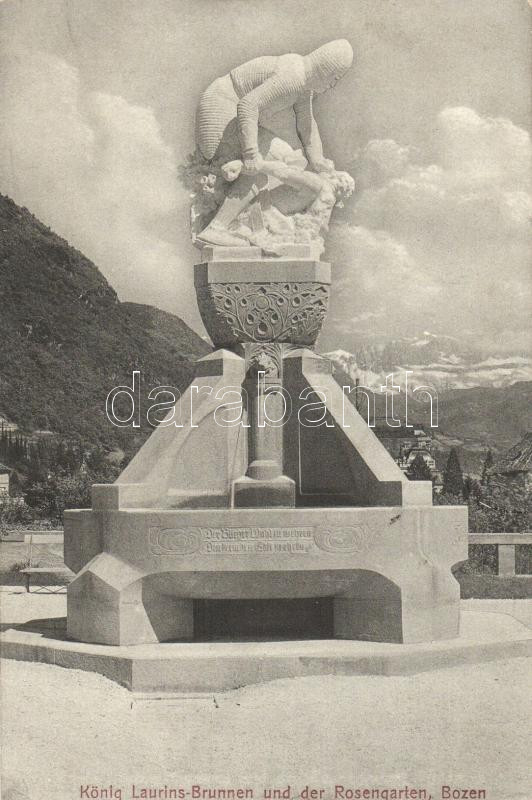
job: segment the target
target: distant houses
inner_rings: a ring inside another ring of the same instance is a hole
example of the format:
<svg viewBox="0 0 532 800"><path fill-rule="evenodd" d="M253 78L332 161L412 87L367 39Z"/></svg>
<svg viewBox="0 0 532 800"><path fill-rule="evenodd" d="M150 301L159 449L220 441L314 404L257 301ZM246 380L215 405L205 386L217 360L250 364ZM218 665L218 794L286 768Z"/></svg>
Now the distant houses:
<svg viewBox="0 0 532 800"><path fill-rule="evenodd" d="M433 437L431 432L427 431L424 425L419 423L413 423L412 427L407 427L403 425L391 428L384 420L376 419L374 431L377 436L402 470L410 477L417 477L411 474L422 461L427 466L426 475L432 480L436 491L441 491L442 483L442 477L437 469L435 460L432 452L433 446Z"/></svg>
<svg viewBox="0 0 532 800"><path fill-rule="evenodd" d="M416 422L410 428L402 424L396 427L390 427L383 418L376 418L374 431L401 469L410 479L432 479L436 493L442 491L444 480L437 468L433 453L433 433L422 424ZM482 482L508 490L520 490L526 493L532 492L532 432L528 432L520 441L496 459L494 463L485 464Z"/></svg>

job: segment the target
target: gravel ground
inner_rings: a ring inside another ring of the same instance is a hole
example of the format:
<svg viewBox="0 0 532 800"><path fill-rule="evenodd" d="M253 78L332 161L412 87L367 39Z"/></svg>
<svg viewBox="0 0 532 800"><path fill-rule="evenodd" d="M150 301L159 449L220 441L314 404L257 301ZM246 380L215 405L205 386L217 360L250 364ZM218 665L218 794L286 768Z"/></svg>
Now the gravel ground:
<svg viewBox="0 0 532 800"><path fill-rule="evenodd" d="M193 784L204 788L253 787L254 797L262 800L264 787L290 788L284 797L297 797L306 785L325 790L321 800L333 798L336 783L348 788L426 788L435 800L442 797L441 786L486 789L486 800L531 800L532 788L527 777L531 670L525 658L398 677L316 677L285 680L192 699L142 699L98 675L46 665L2 660L3 800L72 800L79 798L165 798L164 785L191 792ZM0 592L4 621L64 615L65 596L23 595L12 590ZM488 610L512 611L497 601L491 601ZM142 786L161 790L160 794L142 794ZM530 606L519 606L519 614L530 616ZM467 601L468 608L484 601Z"/></svg>

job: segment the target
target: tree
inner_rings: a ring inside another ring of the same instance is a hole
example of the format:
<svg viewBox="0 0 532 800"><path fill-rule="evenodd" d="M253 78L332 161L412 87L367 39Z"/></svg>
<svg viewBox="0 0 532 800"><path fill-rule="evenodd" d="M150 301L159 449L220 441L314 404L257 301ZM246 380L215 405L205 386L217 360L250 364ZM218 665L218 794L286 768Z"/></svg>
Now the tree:
<svg viewBox="0 0 532 800"><path fill-rule="evenodd" d="M482 494L482 487L479 481L469 475L465 475L463 483L463 496L466 501L468 501L471 499L479 499Z"/></svg>
<svg viewBox="0 0 532 800"><path fill-rule="evenodd" d="M44 479L46 472L46 468L42 458L42 449L36 444L32 446L29 456L29 462L27 470L27 473L30 483L37 483Z"/></svg>
<svg viewBox="0 0 532 800"><path fill-rule="evenodd" d="M54 524L62 524L62 516L65 509L89 508L91 504L91 492L92 478L86 474L79 473L74 476L58 475L50 476L41 482L32 484L25 492L25 499L28 506L33 509L38 517L49 520Z"/></svg>
<svg viewBox="0 0 532 800"><path fill-rule="evenodd" d="M481 493L475 498L470 498L469 505L469 531L474 532L525 532L530 530L532 523L532 493L524 487L509 483L496 485L490 484L486 487L482 487Z"/></svg>
<svg viewBox="0 0 532 800"><path fill-rule="evenodd" d="M407 476L410 480L414 480L421 481L421 480L432 481L432 472L429 466L423 457L421 453L418 453L408 469Z"/></svg>
<svg viewBox="0 0 532 800"><path fill-rule="evenodd" d="M443 490L444 494L459 495L463 494L463 475L462 470L457 452L455 448L451 448L443 476Z"/></svg>
<svg viewBox="0 0 532 800"><path fill-rule="evenodd" d="M488 449L484 462L482 470L481 481L482 485L486 485L489 481L490 471L494 464L494 460L492 450Z"/></svg>

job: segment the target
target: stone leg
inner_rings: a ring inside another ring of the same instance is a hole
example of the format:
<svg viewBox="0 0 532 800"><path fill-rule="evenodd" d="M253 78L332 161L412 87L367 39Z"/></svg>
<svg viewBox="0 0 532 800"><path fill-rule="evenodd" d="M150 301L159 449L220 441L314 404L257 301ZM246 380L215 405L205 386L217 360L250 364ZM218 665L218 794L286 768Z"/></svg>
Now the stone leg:
<svg viewBox="0 0 532 800"><path fill-rule="evenodd" d="M448 568L433 567L418 576L414 570L409 580L402 588L402 612L403 642L407 643L435 641L456 638L459 634L460 604L460 586Z"/></svg>
<svg viewBox="0 0 532 800"><path fill-rule="evenodd" d="M332 377L331 363L306 348L289 350L283 359L284 383L289 395L298 403L285 428L284 473L295 481L298 491L296 505L319 506L332 505L377 506L432 506L432 484L428 481L409 481L370 427L348 399L347 395ZM311 420L316 419L317 409L308 412L308 403L317 401L323 404L324 418L317 427Z"/></svg>
<svg viewBox="0 0 532 800"><path fill-rule="evenodd" d="M335 598L333 611L334 617L334 634L335 638L370 641L402 643L401 610L400 602L378 600Z"/></svg>
<svg viewBox="0 0 532 800"><path fill-rule="evenodd" d="M169 415L171 424L159 425L113 485L101 487L95 499L93 490L93 509L99 508L116 511L123 508L229 507L231 499L232 482L246 469L246 451L245 430L236 425L221 424L228 413L224 406L235 401L234 389L239 389L244 378L244 358L224 349L213 352L196 362L196 377ZM174 415L181 427L175 427L172 421Z"/></svg>
<svg viewBox="0 0 532 800"><path fill-rule="evenodd" d="M69 638L85 642L113 645L130 645L172 640L193 637L193 602L157 593L150 589L143 589L144 574L105 552L95 558L83 569L69 586L67 592L67 634Z"/></svg>
<svg viewBox="0 0 532 800"><path fill-rule="evenodd" d="M358 640L409 643L434 641L455 638L459 632L459 604L460 590L457 581L444 570L418 563L411 565L409 576L396 583L377 573L367 572L359 578L347 596L334 597L334 636L340 638Z"/></svg>
<svg viewBox="0 0 532 800"><path fill-rule="evenodd" d="M335 637L348 639L389 642L403 642L401 599L401 591L397 585L383 576L373 572L364 572L358 576L356 582L348 596L335 597L333 604L333 624Z"/></svg>

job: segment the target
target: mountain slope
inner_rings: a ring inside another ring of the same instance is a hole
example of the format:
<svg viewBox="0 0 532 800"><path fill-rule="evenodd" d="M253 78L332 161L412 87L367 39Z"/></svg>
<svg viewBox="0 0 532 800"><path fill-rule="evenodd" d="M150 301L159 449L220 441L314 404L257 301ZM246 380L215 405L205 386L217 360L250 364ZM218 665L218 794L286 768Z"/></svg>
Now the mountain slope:
<svg viewBox="0 0 532 800"><path fill-rule="evenodd" d="M120 384L131 385L133 369L141 372L141 399L156 385L172 385L182 391L192 378L191 361L209 352L210 346L177 317L144 305L120 302L115 292L94 264L56 235L27 211L0 194L0 413L27 432L46 428L67 437L79 437L88 442L111 446L119 445L130 451L148 434L149 428L145 422L140 432L113 426L105 416L105 399L111 389Z"/></svg>
<svg viewBox="0 0 532 800"><path fill-rule="evenodd" d="M476 387L501 388L519 381L532 381L532 359L524 353L489 355L473 349L451 336L435 335L425 331L422 336L383 341L361 347L352 353L342 350L335 350L327 355L354 380L358 377L362 383L371 386L382 385L387 374L393 372L398 379L404 381L405 369L412 372L409 378L410 385L428 385L435 388L440 394L455 389L468 389Z"/></svg>
<svg viewBox="0 0 532 800"><path fill-rule="evenodd" d="M478 444L482 443L500 451L508 448L517 442L532 426L532 381L521 381L502 388L480 387L449 392L440 397L440 431L447 436L459 439L465 444Z"/></svg>
<svg viewBox="0 0 532 800"><path fill-rule="evenodd" d="M526 432L532 429L532 381L520 381L504 387L477 387L469 389L458 389L438 394L438 426L431 429L434 439L434 453L439 470L444 467L450 447L458 448L465 471L481 475L483 462L488 448L493 450L495 454L500 454L521 439ZM425 397L408 396L408 419L410 424L423 423L429 431L431 423L431 408ZM404 425L406 421L404 374L395 373L394 382L402 387L400 392L394 392L393 408L395 417ZM385 425L386 405L386 396L378 383L373 386L377 424ZM335 378L341 386L354 386L356 380L342 368L342 361L333 359ZM361 394L360 409L362 416L367 417L367 403L365 396ZM354 392L349 397L354 402Z"/></svg>

